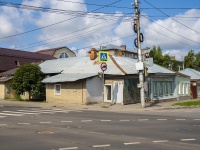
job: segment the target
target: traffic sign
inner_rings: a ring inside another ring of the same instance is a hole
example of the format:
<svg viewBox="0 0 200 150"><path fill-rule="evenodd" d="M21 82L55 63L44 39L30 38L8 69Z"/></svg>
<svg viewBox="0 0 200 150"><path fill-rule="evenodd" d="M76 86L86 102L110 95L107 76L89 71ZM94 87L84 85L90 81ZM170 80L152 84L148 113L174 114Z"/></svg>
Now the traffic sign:
<svg viewBox="0 0 200 150"><path fill-rule="evenodd" d="M107 63L108 61L108 57L109 53L108 52L100 51L99 52L99 62L103 62Z"/></svg>
<svg viewBox="0 0 200 150"><path fill-rule="evenodd" d="M104 61L103 63L101 63L100 67L103 72L107 70L107 65Z"/></svg>

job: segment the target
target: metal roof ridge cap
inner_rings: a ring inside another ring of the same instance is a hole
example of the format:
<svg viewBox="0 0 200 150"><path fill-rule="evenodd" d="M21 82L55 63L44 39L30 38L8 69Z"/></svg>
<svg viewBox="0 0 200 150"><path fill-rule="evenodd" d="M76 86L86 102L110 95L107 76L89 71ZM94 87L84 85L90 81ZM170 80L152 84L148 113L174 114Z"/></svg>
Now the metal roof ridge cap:
<svg viewBox="0 0 200 150"><path fill-rule="evenodd" d="M121 68L121 67L116 61L113 57L113 56L109 54L109 56L118 69L123 73L124 73L124 75L128 74L122 69L124 68Z"/></svg>

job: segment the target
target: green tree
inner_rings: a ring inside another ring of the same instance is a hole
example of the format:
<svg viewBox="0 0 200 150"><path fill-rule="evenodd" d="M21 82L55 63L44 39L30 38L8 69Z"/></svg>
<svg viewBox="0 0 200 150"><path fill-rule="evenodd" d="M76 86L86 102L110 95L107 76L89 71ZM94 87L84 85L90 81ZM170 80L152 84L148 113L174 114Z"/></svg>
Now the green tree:
<svg viewBox="0 0 200 150"><path fill-rule="evenodd" d="M164 59L162 54L162 50L159 45L156 49L156 45L155 47L154 45L149 54L150 59L151 58L153 58L155 64L157 64L163 66L163 63Z"/></svg>
<svg viewBox="0 0 200 150"><path fill-rule="evenodd" d="M26 64L21 66L20 66L16 71L13 78L11 85L11 87L15 90L17 95L19 96L20 95L24 92L28 92L29 96L29 101L31 97L32 96L41 96L39 95L44 94L44 87L42 83L41 82L43 78L43 76L41 70L39 66L34 64Z"/></svg>
<svg viewBox="0 0 200 150"><path fill-rule="evenodd" d="M200 71L200 52L196 54L195 55L194 68L196 70Z"/></svg>
<svg viewBox="0 0 200 150"><path fill-rule="evenodd" d="M190 50L187 55L186 57L185 55L184 62L185 68L193 68L194 69L195 55L194 50Z"/></svg>

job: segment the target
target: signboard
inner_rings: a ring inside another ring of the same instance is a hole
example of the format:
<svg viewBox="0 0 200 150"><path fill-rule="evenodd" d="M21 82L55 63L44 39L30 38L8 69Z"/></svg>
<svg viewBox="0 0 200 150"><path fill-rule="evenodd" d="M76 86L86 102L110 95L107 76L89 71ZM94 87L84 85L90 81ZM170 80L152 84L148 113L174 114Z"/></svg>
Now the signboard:
<svg viewBox="0 0 200 150"><path fill-rule="evenodd" d="M103 72L107 70L107 65L104 61L103 63L101 63L100 67Z"/></svg>
<svg viewBox="0 0 200 150"><path fill-rule="evenodd" d="M107 63L108 61L109 53L108 52L100 51L99 52L99 62L102 62Z"/></svg>

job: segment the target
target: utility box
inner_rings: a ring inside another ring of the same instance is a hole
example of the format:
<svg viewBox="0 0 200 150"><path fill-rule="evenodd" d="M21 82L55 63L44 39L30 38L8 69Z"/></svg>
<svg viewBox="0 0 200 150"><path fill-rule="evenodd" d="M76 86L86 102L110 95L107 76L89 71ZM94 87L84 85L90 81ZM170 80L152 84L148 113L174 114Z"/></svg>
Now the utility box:
<svg viewBox="0 0 200 150"><path fill-rule="evenodd" d="M144 70L144 63L143 62L140 62L136 63L136 70L139 71L140 70Z"/></svg>

